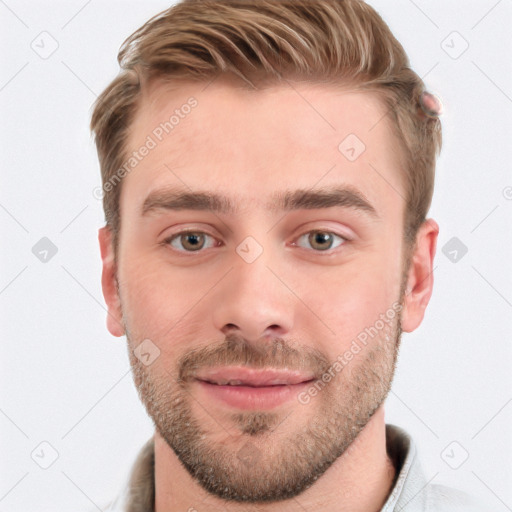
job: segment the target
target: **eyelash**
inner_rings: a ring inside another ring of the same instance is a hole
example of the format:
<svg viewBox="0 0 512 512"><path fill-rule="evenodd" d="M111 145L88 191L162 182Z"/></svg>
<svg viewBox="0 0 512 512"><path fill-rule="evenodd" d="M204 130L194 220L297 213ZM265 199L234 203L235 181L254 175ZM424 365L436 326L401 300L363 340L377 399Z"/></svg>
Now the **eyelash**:
<svg viewBox="0 0 512 512"><path fill-rule="evenodd" d="M342 241L338 246L324 251L312 249L302 248L308 250L321 254L331 255L340 247L350 240L346 237L338 233L332 231L319 229L313 229L299 236L297 239L298 240L312 233L323 233L332 235L338 238ZM162 245L171 245L172 240L178 239L179 241L180 236L190 233L204 235L214 238L214 236L202 231L190 229L178 232L163 240ZM210 247L200 249L195 251L180 250L173 248L176 252L186 254L197 254L202 253ZM296 241L291 245L297 246Z"/></svg>

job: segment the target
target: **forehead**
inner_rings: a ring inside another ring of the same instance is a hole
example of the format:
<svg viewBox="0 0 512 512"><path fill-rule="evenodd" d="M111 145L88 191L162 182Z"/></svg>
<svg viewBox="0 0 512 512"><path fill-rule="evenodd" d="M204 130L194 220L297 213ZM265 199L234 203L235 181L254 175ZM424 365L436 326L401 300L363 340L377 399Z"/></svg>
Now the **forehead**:
<svg viewBox="0 0 512 512"><path fill-rule="evenodd" d="M170 185L193 189L208 189L230 196L247 207L262 207L278 189L325 187L344 184L357 188L377 202L384 210L401 203L404 194L399 148L387 115L387 107L375 93L358 91L326 85L289 82L259 90L251 90L232 80L218 78L210 83L177 81L172 84L157 82L145 91L132 124L127 142L127 157L134 152L142 153L124 179L120 207L142 203L147 195L156 189ZM148 150L138 151L145 146Z"/></svg>

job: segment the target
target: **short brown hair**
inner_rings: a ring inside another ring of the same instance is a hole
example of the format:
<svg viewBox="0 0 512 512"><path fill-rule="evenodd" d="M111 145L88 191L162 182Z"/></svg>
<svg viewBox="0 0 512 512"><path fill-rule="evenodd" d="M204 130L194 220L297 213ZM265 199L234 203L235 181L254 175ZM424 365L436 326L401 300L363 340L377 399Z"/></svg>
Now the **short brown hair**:
<svg viewBox="0 0 512 512"><path fill-rule="evenodd" d="M379 14L362 0L184 0L152 18L125 40L120 49L118 59L121 69L118 75L96 100L90 128L95 135L104 191L103 204L106 222L113 234L113 245L116 253L120 226L119 202L122 184L106 187L126 160L128 130L140 103L142 84L154 79L172 80L180 78L207 81L223 73L235 73L251 87L257 88L256 83L278 84L283 78L300 79L315 83L348 85L378 93L383 99L399 144L406 192L404 222L404 236L409 245L415 240L418 228L425 220L432 199L436 158L442 148L441 123L437 116L424 115L419 99L425 88L423 81L410 67L406 53Z"/></svg>

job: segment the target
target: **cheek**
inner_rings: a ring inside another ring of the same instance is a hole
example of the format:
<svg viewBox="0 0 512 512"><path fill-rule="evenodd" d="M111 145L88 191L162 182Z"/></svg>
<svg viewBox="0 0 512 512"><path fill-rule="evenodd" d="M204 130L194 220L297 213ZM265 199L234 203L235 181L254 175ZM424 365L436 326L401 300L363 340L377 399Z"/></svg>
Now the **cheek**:
<svg viewBox="0 0 512 512"><path fill-rule="evenodd" d="M382 279L377 279L367 273L363 272L360 274L354 272L345 277L333 276L313 302L317 304L317 314L336 334L331 333L339 346L348 343L364 329L374 324L381 314L385 314L387 310L391 308L393 303L396 299L383 284Z"/></svg>
<svg viewBox="0 0 512 512"><path fill-rule="evenodd" d="M134 336L156 340L161 339L167 332L169 337L177 335L180 327L180 320L190 308L188 298L188 290L180 278L177 282L168 272L164 272L160 266L151 263L149 257L139 260L133 259L127 264L123 266L120 272L120 291L123 313L127 319L128 327Z"/></svg>
<svg viewBox="0 0 512 512"><path fill-rule="evenodd" d="M167 264L160 258L146 254L138 256L132 253L131 259L124 264L120 270L120 286L123 313L134 344L148 338L155 342L164 353L165 358L174 353L180 352L190 344L190 340L196 341L208 329L205 319L216 305L209 303L207 295L218 280L217 269L206 268L202 270L192 267L178 267Z"/></svg>
<svg viewBox="0 0 512 512"><path fill-rule="evenodd" d="M326 349L329 353L335 345L339 352L365 329L373 325L386 313L394 314L399 296L401 273L401 267L399 257L394 255L386 260L384 254L372 254L360 255L345 265L325 271L308 281L312 286L303 286L300 295L321 320L326 325L332 330L323 330L331 340ZM298 328L307 331L307 326L303 325ZM307 323L308 319L304 318L303 322Z"/></svg>

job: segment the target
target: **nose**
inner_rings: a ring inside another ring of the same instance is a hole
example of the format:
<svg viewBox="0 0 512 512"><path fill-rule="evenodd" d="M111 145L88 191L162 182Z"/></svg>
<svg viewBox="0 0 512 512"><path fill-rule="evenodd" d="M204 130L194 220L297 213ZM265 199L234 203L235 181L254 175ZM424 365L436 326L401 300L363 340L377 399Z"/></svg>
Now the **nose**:
<svg viewBox="0 0 512 512"><path fill-rule="evenodd" d="M270 266L264 252L257 260L250 263L240 260L235 262L232 269L217 286L212 298L214 306L213 319L215 327L225 335L234 332L243 337L249 342L254 342L262 338L284 337L292 330L295 311L295 303L293 295L286 285L286 277L282 273Z"/></svg>

